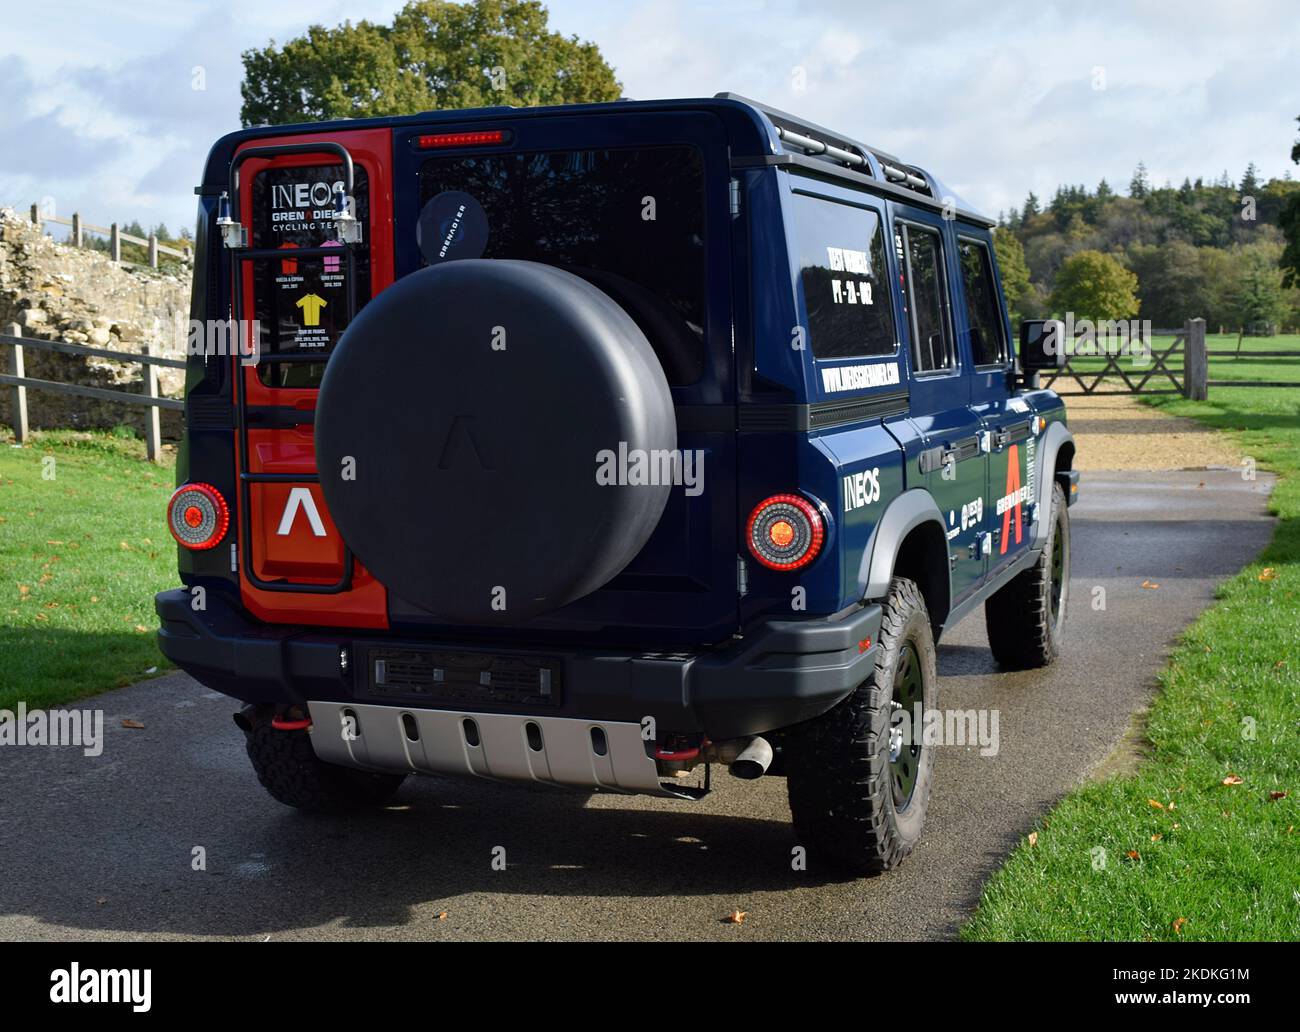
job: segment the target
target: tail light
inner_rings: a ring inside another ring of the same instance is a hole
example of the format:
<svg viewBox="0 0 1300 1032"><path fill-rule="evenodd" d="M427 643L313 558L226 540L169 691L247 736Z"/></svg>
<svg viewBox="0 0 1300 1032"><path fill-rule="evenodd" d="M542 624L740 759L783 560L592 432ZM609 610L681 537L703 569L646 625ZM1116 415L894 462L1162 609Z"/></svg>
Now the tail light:
<svg viewBox="0 0 1300 1032"><path fill-rule="evenodd" d="M825 531L822 518L816 507L800 496L789 494L779 494L765 499L754 508L747 523L746 535L751 552L760 563L773 570L790 571L806 566L818 555L825 538Z"/></svg>
<svg viewBox="0 0 1300 1032"><path fill-rule="evenodd" d="M167 515L168 526L172 534L181 545L193 550L204 550L214 547L222 540L229 526L229 513L225 500L215 488L203 483L184 484L175 491L169 503Z"/></svg>

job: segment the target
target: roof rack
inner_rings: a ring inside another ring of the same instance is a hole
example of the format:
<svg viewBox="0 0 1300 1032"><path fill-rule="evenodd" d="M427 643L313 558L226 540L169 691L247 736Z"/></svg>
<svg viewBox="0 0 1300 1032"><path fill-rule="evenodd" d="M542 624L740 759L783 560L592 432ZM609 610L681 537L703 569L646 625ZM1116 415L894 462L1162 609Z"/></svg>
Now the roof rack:
<svg viewBox="0 0 1300 1032"><path fill-rule="evenodd" d="M758 110L772 122L778 137L786 147L795 147L812 156L830 160L866 175L876 176L867 154L874 158L886 180L929 197L935 196L931 182L922 170L907 165L893 155L842 136L816 124L742 95L721 91L714 97L744 103Z"/></svg>

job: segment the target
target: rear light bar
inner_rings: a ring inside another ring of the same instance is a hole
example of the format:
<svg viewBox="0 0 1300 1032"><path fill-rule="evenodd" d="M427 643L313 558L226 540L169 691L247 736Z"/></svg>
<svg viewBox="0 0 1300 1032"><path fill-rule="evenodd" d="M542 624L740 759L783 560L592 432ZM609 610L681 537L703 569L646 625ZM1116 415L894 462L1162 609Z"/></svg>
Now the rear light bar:
<svg viewBox="0 0 1300 1032"><path fill-rule="evenodd" d="M192 550L207 550L219 544L229 527L229 512L225 500L215 488L203 483L184 484L175 491L168 505L167 516L168 527L179 544Z"/></svg>
<svg viewBox="0 0 1300 1032"><path fill-rule="evenodd" d="M421 149L438 149L480 146L508 143L511 137L509 130L492 130L490 131L478 131L443 133L418 136L417 146Z"/></svg>
<svg viewBox="0 0 1300 1032"><path fill-rule="evenodd" d="M778 494L763 500L752 511L746 526L746 538L750 551L761 564L773 570L788 571L799 569L811 563L819 553L825 538L825 528L821 515L815 506L800 496L791 494Z"/></svg>

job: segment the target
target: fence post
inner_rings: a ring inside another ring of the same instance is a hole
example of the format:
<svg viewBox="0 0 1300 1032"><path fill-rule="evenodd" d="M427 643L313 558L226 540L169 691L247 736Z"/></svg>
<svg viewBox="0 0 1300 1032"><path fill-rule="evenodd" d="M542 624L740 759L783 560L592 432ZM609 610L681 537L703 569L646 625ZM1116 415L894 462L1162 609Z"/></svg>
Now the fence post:
<svg viewBox="0 0 1300 1032"><path fill-rule="evenodd" d="M149 264L152 269L157 269L159 257L158 246L158 240L156 234L150 233L148 240L148 256Z"/></svg>
<svg viewBox="0 0 1300 1032"><path fill-rule="evenodd" d="M146 443L148 461L158 463L161 457L160 410L155 404L146 408ZM158 396L158 379L156 366L146 362L143 366L143 376L146 397L157 400ZM149 345L144 345L141 353L149 357L150 351Z"/></svg>
<svg viewBox="0 0 1300 1032"><path fill-rule="evenodd" d="M41 222L39 203L32 203L30 210L30 220L33 225L39 227Z"/></svg>
<svg viewBox="0 0 1300 1032"><path fill-rule="evenodd" d="M110 251L111 261L120 262L121 258L121 245L120 234L118 224L112 223L110 227Z"/></svg>
<svg viewBox="0 0 1300 1032"><path fill-rule="evenodd" d="M71 233L73 246L79 248L83 247L83 232L81 218L79 213L74 212L72 216L72 229Z"/></svg>
<svg viewBox="0 0 1300 1032"><path fill-rule="evenodd" d="M1206 339L1206 323L1204 317L1187 320L1184 369L1184 397L1191 400L1205 401L1208 396L1208 361Z"/></svg>
<svg viewBox="0 0 1300 1032"><path fill-rule="evenodd" d="M21 445L27 442L29 434L26 387L21 385L12 387L11 404L11 419L17 444ZM16 344L11 347L12 354L11 365L12 375L19 378L25 377L22 345ZM22 337L22 327L14 322L8 326L9 336Z"/></svg>

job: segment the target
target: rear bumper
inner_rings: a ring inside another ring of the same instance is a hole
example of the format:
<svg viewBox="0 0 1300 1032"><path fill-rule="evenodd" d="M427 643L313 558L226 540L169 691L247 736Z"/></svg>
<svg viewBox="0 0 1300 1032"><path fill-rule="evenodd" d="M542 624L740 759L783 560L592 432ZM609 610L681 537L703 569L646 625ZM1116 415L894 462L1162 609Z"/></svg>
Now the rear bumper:
<svg viewBox="0 0 1300 1032"><path fill-rule="evenodd" d="M247 703L278 705L366 705L413 713L496 714L641 725L646 718L654 719L657 735L704 733L715 742L773 730L808 720L828 710L866 679L877 654L881 613L878 605L861 606L829 617L759 621L734 643L692 653L655 653L587 648L512 647L504 643L466 643L257 623L214 592L208 592L206 609L194 611L188 590L179 587L156 595L160 648L167 657L209 687ZM371 653L396 649L452 651L467 658L502 656L544 659L560 671L559 686L550 704L538 705L459 699L452 701L375 690Z"/></svg>

